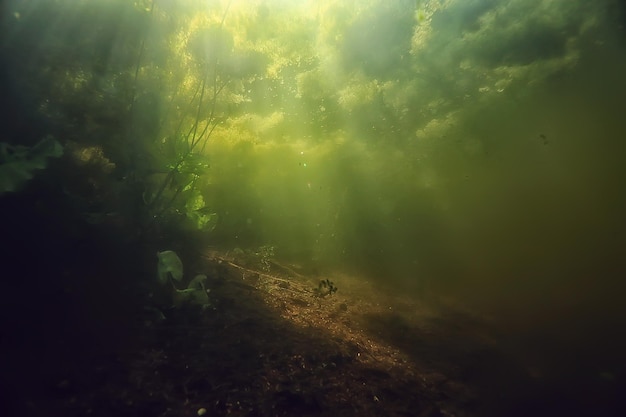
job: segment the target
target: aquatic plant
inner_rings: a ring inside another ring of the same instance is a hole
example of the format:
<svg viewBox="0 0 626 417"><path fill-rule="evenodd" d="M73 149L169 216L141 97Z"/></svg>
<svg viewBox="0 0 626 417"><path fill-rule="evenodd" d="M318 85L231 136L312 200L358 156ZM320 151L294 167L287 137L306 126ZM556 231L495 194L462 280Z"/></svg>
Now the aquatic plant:
<svg viewBox="0 0 626 417"><path fill-rule="evenodd" d="M157 275L159 283L163 285L170 281L172 288L172 305L176 307L180 307L184 305L199 305L205 308L211 304L207 294L210 290L206 288L207 275L201 274L196 275L187 285L185 289L178 289L173 280L181 282L183 278L183 263L175 251L167 250L157 253L158 262L157 263Z"/></svg>
<svg viewBox="0 0 626 417"><path fill-rule="evenodd" d="M328 279L324 279L319 281L318 287L314 289L315 294L320 297L325 297L333 294L338 291L336 290L338 289L333 282Z"/></svg>
<svg viewBox="0 0 626 417"><path fill-rule="evenodd" d="M181 281L183 276L183 265L181 260L175 252L170 250L159 252L157 252L158 263L157 264L157 273L158 281L162 284L166 284L170 277L177 281Z"/></svg>
<svg viewBox="0 0 626 417"><path fill-rule="evenodd" d="M63 153L63 148L61 144L51 136L47 136L31 147L16 145L0 142L0 194L18 191L26 183L33 178L37 171L45 169L48 164L48 158L59 158Z"/></svg>

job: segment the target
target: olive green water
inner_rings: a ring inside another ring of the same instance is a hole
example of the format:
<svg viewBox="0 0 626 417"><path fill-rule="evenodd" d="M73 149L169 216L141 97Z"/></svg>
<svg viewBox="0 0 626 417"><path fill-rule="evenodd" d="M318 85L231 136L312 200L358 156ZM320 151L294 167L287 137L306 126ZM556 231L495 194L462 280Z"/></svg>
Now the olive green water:
<svg viewBox="0 0 626 417"><path fill-rule="evenodd" d="M118 217L129 240L161 230L160 243L167 246L167 236L189 233L204 243L222 249L272 247L277 258L319 271L347 270L392 290L421 297L451 297L472 308L500 317L527 346L557 351L565 347L615 358L624 343L620 334L626 315L623 299L626 264L626 116L626 10L621 2L493 0L407 1L179 1L66 1L9 2L2 7L3 87L13 102L2 142L30 146L49 133L65 147L64 160L48 173L48 181L66 194L82 218L97 225ZM624 379L624 363L602 363L595 371ZM71 175L76 166L87 171L88 188Z"/></svg>

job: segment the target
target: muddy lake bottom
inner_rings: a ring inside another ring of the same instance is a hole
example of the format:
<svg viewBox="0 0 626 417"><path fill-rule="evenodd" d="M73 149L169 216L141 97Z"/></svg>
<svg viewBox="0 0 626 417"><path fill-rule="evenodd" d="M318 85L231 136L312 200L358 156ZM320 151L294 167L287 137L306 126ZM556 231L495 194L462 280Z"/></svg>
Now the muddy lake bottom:
<svg viewBox="0 0 626 417"><path fill-rule="evenodd" d="M550 344L550 337L538 331L532 348L528 348L497 319L470 311L449 300L428 301L390 294L361 279L342 273L309 275L294 265L275 263L266 270L214 251L206 251L198 268L206 272L211 306L180 306L175 308L148 297L140 304L121 313L110 323L125 322L119 330L112 325L93 328L89 337L75 333L76 317L65 324L46 325L41 334L30 334L16 323L15 328L27 348L9 343L4 361L12 380L5 381L2 388L9 393L6 415L97 416L474 416L622 416L626 401L621 397L624 377L623 366L591 341L586 348ZM337 291L329 291L323 281L336 285ZM54 321L49 317L41 317L43 324Z"/></svg>

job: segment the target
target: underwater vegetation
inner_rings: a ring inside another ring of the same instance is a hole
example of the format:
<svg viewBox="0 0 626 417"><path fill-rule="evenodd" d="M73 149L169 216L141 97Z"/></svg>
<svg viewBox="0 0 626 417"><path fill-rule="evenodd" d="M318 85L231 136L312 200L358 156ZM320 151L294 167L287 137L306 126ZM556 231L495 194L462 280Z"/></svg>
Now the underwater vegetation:
<svg viewBox="0 0 626 417"><path fill-rule="evenodd" d="M165 285L169 282L172 288L172 306L179 307L186 305L198 305L206 308L211 304L207 294L210 290L205 287L207 279L207 275L199 274L189 281L185 289L178 289L176 282L182 283L183 277L183 266L182 262L176 253L172 251L163 251L157 253L158 262L157 269L158 280L161 285Z"/></svg>
<svg viewBox="0 0 626 417"><path fill-rule="evenodd" d="M33 178L37 171L43 170L47 167L49 158L57 158L63 155L63 146L55 139L51 136L47 136L31 147L19 145L12 145L2 142L0 144L0 194L19 191L29 180Z"/></svg>

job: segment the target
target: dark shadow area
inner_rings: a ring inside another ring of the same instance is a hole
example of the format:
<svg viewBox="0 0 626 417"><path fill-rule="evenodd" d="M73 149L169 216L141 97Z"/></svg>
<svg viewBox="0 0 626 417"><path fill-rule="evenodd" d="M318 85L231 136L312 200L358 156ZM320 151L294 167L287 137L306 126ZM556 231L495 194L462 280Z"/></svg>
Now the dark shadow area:
<svg viewBox="0 0 626 417"><path fill-rule="evenodd" d="M441 389L452 390L452 384L462 384L468 388L467 393L479 416L553 416L557 415L580 416L620 416L625 406L623 396L624 374L616 341L620 337L607 338L603 331L589 331L572 338L571 329L566 329L561 322L556 328L539 324L533 329L520 329L503 324L506 320L486 322L464 313L442 310L442 315L418 323L411 319L397 313L365 315L363 323L371 335L397 347L411 356L424 370L445 375L439 382Z"/></svg>
<svg viewBox="0 0 626 417"><path fill-rule="evenodd" d="M32 407L49 407L48 403L56 394L57 384L64 380L66 374L79 370L87 374L94 372L100 359L116 351L130 348L136 341L131 324L136 301L128 290L133 285L129 277L136 276L136 265L128 259L134 251L124 252L125 247L114 245L109 234L102 229L84 223L67 203L61 191L44 187L38 182L34 182L22 193L3 196L0 212L4 221L2 231L3 247L0 258L3 266L3 286L1 307L2 387L10 412L3 415L22 415Z"/></svg>

